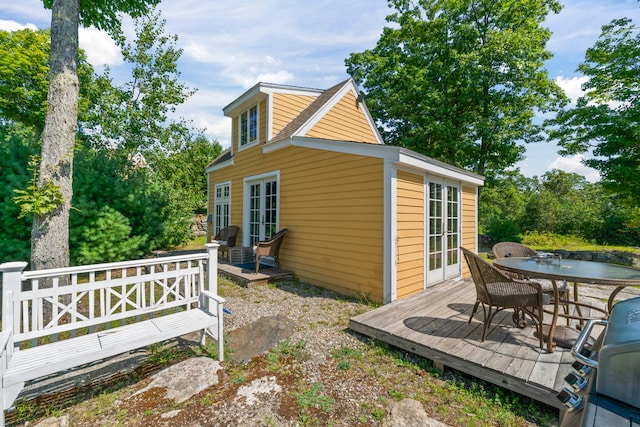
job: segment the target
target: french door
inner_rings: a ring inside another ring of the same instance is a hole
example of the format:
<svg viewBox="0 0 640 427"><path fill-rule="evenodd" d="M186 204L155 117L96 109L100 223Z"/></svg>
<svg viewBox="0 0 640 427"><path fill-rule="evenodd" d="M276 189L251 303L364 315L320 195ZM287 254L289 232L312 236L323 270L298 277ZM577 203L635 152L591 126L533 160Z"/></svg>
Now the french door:
<svg viewBox="0 0 640 427"><path fill-rule="evenodd" d="M252 180L246 182L246 193L247 197L245 205L245 230L249 230L247 246L254 246L257 241L266 239L278 231L278 181L276 176L261 178Z"/></svg>
<svg viewBox="0 0 640 427"><path fill-rule="evenodd" d="M429 180L428 185L427 212L427 241L426 245L427 259L427 285L434 284L460 273L460 254L459 250L460 242L460 193L458 185L441 180Z"/></svg>

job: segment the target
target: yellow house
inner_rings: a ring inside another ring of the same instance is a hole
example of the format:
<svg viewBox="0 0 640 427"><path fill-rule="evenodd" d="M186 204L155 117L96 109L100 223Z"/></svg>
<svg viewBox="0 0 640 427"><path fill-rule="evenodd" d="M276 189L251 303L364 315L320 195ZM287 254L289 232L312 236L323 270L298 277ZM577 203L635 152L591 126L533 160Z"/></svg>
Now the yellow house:
<svg viewBox="0 0 640 427"><path fill-rule="evenodd" d="M346 294L386 303L414 294L442 281L467 276L459 246L477 249L477 205L478 189L483 183L483 177L400 147L385 145L353 80L349 79L325 90L261 83L257 84L224 108L224 114L232 119L232 145L207 167L208 179L209 241L221 227L239 225L238 245L251 246L283 228L289 229L279 253L283 267L294 272L301 280Z"/></svg>

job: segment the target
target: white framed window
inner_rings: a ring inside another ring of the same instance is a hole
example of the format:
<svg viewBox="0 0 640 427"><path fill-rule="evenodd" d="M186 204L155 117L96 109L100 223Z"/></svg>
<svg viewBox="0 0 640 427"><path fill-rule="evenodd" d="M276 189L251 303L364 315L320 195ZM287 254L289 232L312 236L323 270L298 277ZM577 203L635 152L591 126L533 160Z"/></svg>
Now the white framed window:
<svg viewBox="0 0 640 427"><path fill-rule="evenodd" d="M239 127L238 131L239 139L239 150L241 150L257 144L259 139L259 112L258 105L256 104L240 114L239 119Z"/></svg>
<svg viewBox="0 0 640 427"><path fill-rule="evenodd" d="M214 235L219 233L218 232L222 229L230 225L230 204L231 182L226 182L215 185L214 210Z"/></svg>

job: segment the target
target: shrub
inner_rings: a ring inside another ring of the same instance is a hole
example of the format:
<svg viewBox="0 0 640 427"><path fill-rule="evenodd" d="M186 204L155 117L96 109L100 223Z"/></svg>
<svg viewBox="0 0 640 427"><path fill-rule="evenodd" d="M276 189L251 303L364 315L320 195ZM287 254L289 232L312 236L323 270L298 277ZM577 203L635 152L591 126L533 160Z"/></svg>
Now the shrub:
<svg viewBox="0 0 640 427"><path fill-rule="evenodd" d="M493 219L488 223L486 233L492 238L495 243L507 241L517 242L521 242L520 233L520 229L516 223L508 219Z"/></svg>
<svg viewBox="0 0 640 427"><path fill-rule="evenodd" d="M105 206L99 212L95 218L90 219L83 229L78 239L72 247L72 257L78 264L89 264L101 262L109 262L137 258L143 254L142 247L146 240L144 236L131 236L131 227L127 218L123 215L109 206Z"/></svg>

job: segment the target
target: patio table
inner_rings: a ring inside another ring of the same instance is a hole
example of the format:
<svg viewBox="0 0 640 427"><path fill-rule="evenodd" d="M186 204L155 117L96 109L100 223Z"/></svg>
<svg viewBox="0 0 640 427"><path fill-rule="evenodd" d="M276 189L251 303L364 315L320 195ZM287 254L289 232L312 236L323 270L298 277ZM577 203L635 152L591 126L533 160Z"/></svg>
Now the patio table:
<svg viewBox="0 0 640 427"><path fill-rule="evenodd" d="M579 307L581 306L600 311L606 318L611 311L615 298L625 287L640 285L640 269L607 263L577 260L557 258L529 257L522 258L511 257L494 260L494 265L504 270L529 277L552 280L554 294L553 322L546 328L547 342L549 351L553 351L554 338L560 338L559 346L571 346L577 335L577 331L565 326L556 326L558 317L566 317L583 320ZM604 285L613 287L608 299L606 311L598 307L577 301L568 301L560 300L556 283L557 280L579 283ZM578 311L579 317L559 313L559 304L575 304Z"/></svg>

